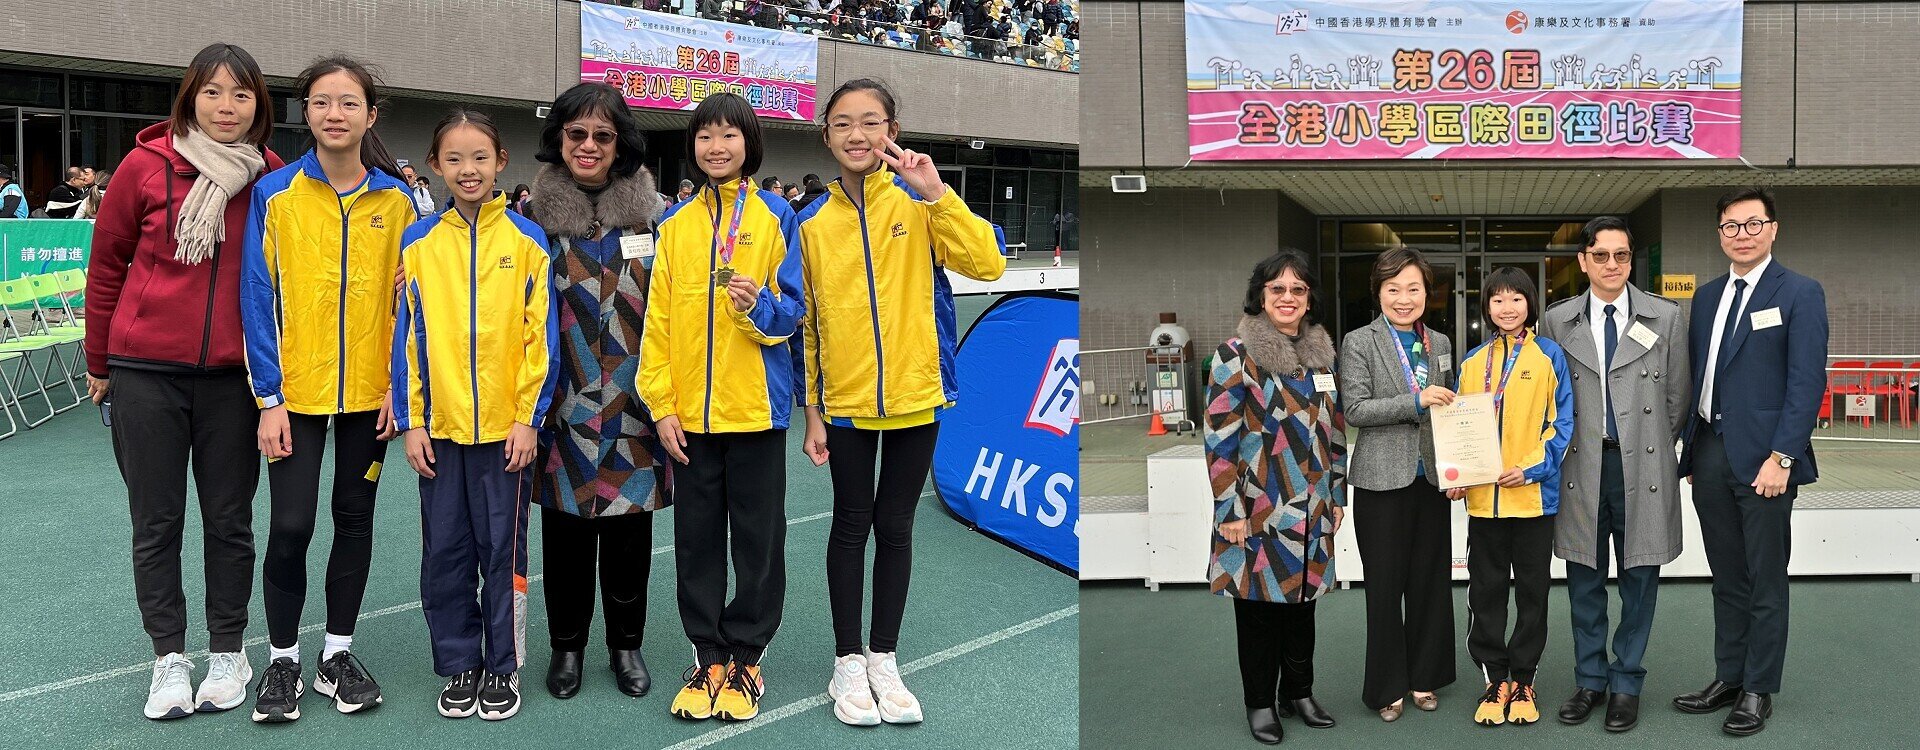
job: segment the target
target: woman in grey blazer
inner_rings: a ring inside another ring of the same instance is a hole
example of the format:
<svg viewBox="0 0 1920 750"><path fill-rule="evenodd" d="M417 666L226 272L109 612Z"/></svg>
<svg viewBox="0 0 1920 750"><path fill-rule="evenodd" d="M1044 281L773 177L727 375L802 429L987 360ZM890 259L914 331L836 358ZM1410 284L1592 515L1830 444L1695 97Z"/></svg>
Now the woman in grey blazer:
<svg viewBox="0 0 1920 750"><path fill-rule="evenodd" d="M1418 251L1398 247L1380 255L1371 273L1372 290L1382 316L1345 336L1339 355L1339 382L1347 422L1360 430L1349 458L1348 482L1355 488L1355 533L1364 566L1368 629L1363 701L1389 723L1399 718L1410 690L1418 708L1431 712L1438 707L1434 691L1455 681L1454 632L1450 586L1451 525L1448 500L1428 475L1435 462L1429 408L1452 403L1456 381L1449 339L1420 323L1426 312L1426 292L1432 288L1432 269Z"/></svg>

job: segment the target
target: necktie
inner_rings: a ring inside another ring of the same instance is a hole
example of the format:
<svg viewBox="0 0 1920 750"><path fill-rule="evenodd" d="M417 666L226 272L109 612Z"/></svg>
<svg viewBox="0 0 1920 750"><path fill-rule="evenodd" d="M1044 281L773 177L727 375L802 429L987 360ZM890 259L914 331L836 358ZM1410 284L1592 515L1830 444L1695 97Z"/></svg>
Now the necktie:
<svg viewBox="0 0 1920 750"><path fill-rule="evenodd" d="M1606 317L1604 326L1603 389L1610 375L1612 362L1618 343L1618 330L1614 315L1617 309L1616 305L1606 305L1603 310ZM1619 436L1612 400L1612 393L1610 387L1606 392L1606 436L1617 440Z"/></svg>
<svg viewBox="0 0 1920 750"><path fill-rule="evenodd" d="M1735 293L1721 334L1717 362L1713 364L1715 371L1711 408L1712 420L1717 433L1720 429L1720 407L1725 365L1730 361L1732 353L1732 341L1741 309L1744 291L1747 285L1746 280L1736 279L1734 283Z"/></svg>

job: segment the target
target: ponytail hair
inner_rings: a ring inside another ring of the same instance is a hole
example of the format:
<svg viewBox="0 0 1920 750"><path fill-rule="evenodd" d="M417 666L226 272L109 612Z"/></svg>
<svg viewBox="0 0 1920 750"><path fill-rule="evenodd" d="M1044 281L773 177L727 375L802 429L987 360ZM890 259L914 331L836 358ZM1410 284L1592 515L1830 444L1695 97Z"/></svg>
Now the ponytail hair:
<svg viewBox="0 0 1920 750"><path fill-rule="evenodd" d="M315 61L300 73L296 84L302 103L311 93L311 88L319 78L338 72L346 72L362 89L371 111L377 111L379 106L378 86L381 79L366 66L344 55L336 54ZM390 176L400 177L400 168L380 139L373 127L369 127L361 140L360 159L364 166L378 169ZM316 142L310 134L307 149L315 148Z"/></svg>

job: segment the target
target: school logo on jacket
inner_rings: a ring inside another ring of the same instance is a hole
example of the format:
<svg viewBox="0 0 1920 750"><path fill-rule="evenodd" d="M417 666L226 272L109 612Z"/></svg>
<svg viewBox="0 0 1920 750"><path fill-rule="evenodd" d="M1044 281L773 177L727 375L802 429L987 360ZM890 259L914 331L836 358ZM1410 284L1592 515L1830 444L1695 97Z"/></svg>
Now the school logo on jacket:
<svg viewBox="0 0 1920 750"><path fill-rule="evenodd" d="M1046 361L1046 371L1032 401L1024 426L1048 431L1060 436L1066 436L1079 419L1080 380L1078 371L1079 341L1075 339L1060 339Z"/></svg>
<svg viewBox="0 0 1920 750"><path fill-rule="evenodd" d="M498 265L499 269L510 269L514 268L513 259L511 255L504 255L499 258Z"/></svg>
<svg viewBox="0 0 1920 750"><path fill-rule="evenodd" d="M374 229L385 229L384 219L384 215L378 214L371 216L370 227Z"/></svg>
<svg viewBox="0 0 1920 750"><path fill-rule="evenodd" d="M891 228L891 236L895 238L905 237L907 235L907 231L903 223L895 223Z"/></svg>
<svg viewBox="0 0 1920 750"><path fill-rule="evenodd" d="M751 246L753 243L753 234L750 232L743 232L738 235L736 242L736 245L741 246Z"/></svg>
<svg viewBox="0 0 1920 750"><path fill-rule="evenodd" d="M1523 369L1518 371L1517 375L1520 380L1527 381L1533 380L1533 371L1530 369Z"/></svg>

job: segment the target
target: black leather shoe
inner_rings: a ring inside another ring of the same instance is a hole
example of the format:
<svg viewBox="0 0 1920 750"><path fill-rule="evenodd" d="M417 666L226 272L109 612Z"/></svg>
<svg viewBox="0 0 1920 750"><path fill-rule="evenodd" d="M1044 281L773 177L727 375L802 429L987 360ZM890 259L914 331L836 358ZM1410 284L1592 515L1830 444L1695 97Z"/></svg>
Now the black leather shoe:
<svg viewBox="0 0 1920 750"><path fill-rule="evenodd" d="M610 650L610 666L615 676L619 689L627 695L637 697L644 696L651 688L651 679L640 650Z"/></svg>
<svg viewBox="0 0 1920 750"><path fill-rule="evenodd" d="M1694 714L1710 713L1733 704L1741 691L1741 685L1727 683L1717 679L1701 690L1676 697L1672 704L1681 711Z"/></svg>
<svg viewBox="0 0 1920 750"><path fill-rule="evenodd" d="M1610 695L1606 715L1605 729L1609 732L1622 732L1630 730L1637 724L1639 705L1639 695L1616 694Z"/></svg>
<svg viewBox="0 0 1920 750"><path fill-rule="evenodd" d="M1262 743L1271 745L1280 744L1283 738L1283 731L1273 708L1247 708L1248 725L1253 738Z"/></svg>
<svg viewBox="0 0 1920 750"><path fill-rule="evenodd" d="M560 699L567 699L576 696L581 686L581 672L583 660L583 651L554 651L552 657L547 678L547 688L554 697Z"/></svg>
<svg viewBox="0 0 1920 750"><path fill-rule="evenodd" d="M1292 700L1282 699L1276 702L1275 712L1279 717L1288 718L1299 716L1308 727L1317 729L1333 727L1336 722L1314 698L1310 696L1305 698Z"/></svg>
<svg viewBox="0 0 1920 750"><path fill-rule="evenodd" d="M1771 716L1772 703L1770 694L1751 693L1742 691L1722 728L1728 734L1738 736L1747 736L1759 733L1765 726L1765 720Z"/></svg>
<svg viewBox="0 0 1920 750"><path fill-rule="evenodd" d="M1558 718L1563 724L1572 725L1578 725L1584 723L1589 717L1594 708L1600 703L1605 696L1604 692L1591 690L1584 688L1577 688L1574 694L1563 704L1558 713Z"/></svg>

